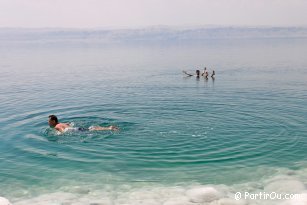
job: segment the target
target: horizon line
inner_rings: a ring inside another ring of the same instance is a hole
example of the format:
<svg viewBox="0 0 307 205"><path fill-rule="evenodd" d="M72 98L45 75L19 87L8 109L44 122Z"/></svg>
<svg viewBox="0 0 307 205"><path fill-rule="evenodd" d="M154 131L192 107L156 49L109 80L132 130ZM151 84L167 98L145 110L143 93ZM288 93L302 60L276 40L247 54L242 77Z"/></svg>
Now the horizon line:
<svg viewBox="0 0 307 205"><path fill-rule="evenodd" d="M146 26L132 27L134 26L128 27L113 27L109 26L103 27L10 27L6 26L0 27L0 29L31 29L36 30L51 29L58 30L62 29L75 30L128 30L149 29L157 28L168 29L168 28L175 29L192 29L209 28L207 29L214 28L307 28L307 25L219 25L209 24L207 25L189 25L185 26L185 25L180 26L172 25L158 25Z"/></svg>

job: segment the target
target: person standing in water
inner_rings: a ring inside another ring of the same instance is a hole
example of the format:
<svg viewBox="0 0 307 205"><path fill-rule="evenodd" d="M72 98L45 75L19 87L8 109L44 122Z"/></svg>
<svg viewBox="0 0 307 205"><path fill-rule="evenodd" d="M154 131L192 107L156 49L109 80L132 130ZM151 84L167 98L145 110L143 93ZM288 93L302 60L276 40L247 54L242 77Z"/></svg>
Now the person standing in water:
<svg viewBox="0 0 307 205"><path fill-rule="evenodd" d="M198 70L196 70L196 77L199 77L200 75L200 71Z"/></svg>
<svg viewBox="0 0 307 205"><path fill-rule="evenodd" d="M215 78L215 71L213 69L212 73L211 78Z"/></svg>
<svg viewBox="0 0 307 205"><path fill-rule="evenodd" d="M54 115L49 115L48 120L48 122L49 126L53 128L62 133L63 133L69 130L80 131L104 131L108 130L115 131L120 130L115 126L102 127L100 126L91 126L88 128L77 127L73 127L68 123L59 123L58 118Z"/></svg>
<svg viewBox="0 0 307 205"><path fill-rule="evenodd" d="M203 72L202 75L203 76L206 78L208 78L208 71L206 67L205 67Z"/></svg>

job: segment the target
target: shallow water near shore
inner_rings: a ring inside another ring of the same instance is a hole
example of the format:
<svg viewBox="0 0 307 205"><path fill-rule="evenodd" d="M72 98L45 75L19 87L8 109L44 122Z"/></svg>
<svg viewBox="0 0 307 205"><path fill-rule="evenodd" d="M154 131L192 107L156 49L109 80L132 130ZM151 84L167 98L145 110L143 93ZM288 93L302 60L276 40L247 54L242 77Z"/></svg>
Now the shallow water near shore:
<svg viewBox="0 0 307 205"><path fill-rule="evenodd" d="M202 204L234 204L234 194L239 191L244 192L278 191L304 193L307 189L307 152L306 148L307 100L307 39L280 39L272 41L265 40L218 41L208 44L110 46L76 45L72 46L23 44L1 48L0 74L0 139L0 196L6 197L14 204ZM47 121L50 114L56 114L62 122L71 122L80 127L117 125L120 132L74 132L57 135L48 128ZM188 77L181 73L183 69L193 73L197 68L201 70L205 66L216 71L216 79ZM268 200L246 200L241 204L298 204L298 201ZM202 191L210 194L200 197ZM299 203L307 204L304 197Z"/></svg>

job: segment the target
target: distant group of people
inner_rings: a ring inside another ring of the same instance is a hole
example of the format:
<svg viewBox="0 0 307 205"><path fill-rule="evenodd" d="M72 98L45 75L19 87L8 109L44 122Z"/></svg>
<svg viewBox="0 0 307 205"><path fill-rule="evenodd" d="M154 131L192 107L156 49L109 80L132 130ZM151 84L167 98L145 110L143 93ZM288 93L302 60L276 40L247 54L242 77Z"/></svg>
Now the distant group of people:
<svg viewBox="0 0 307 205"><path fill-rule="evenodd" d="M200 70L197 69L196 72L196 77L200 78L198 77L202 76L205 77L207 80L209 76L209 73L206 67L205 67L202 73L203 74L200 74ZM215 76L215 71L213 70L211 75L211 79L212 77L214 80ZM189 73L185 71L183 71L183 73L189 76L194 76L194 75Z"/></svg>

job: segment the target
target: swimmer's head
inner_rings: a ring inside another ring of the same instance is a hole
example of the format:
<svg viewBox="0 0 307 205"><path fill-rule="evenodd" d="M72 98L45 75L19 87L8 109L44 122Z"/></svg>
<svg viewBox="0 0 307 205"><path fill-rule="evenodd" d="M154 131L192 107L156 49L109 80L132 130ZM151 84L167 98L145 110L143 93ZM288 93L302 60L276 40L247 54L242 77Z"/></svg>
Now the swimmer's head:
<svg viewBox="0 0 307 205"><path fill-rule="evenodd" d="M55 127L58 123L58 118L54 115L49 115L48 123L50 127Z"/></svg>

